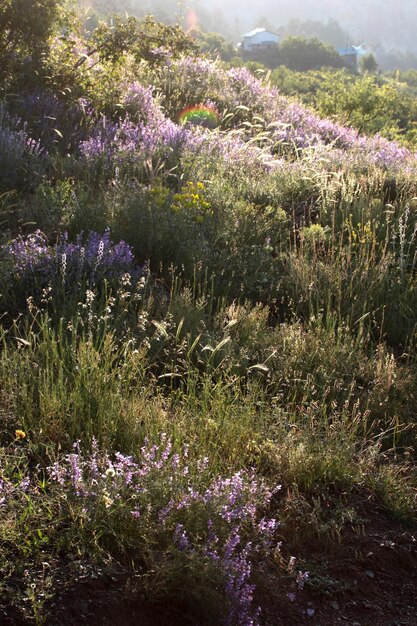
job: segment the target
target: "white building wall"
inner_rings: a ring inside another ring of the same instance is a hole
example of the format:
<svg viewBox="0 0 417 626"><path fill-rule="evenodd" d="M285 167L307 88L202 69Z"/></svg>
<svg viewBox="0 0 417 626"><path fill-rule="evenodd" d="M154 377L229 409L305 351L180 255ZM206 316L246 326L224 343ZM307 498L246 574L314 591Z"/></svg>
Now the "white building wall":
<svg viewBox="0 0 417 626"><path fill-rule="evenodd" d="M252 38L252 44L254 45L271 44L276 44L280 41L278 36L268 32L263 32L265 33L259 33L255 34Z"/></svg>
<svg viewBox="0 0 417 626"><path fill-rule="evenodd" d="M244 51L249 51L255 49L259 46L277 45L279 42L279 37L273 33L267 31L254 34L250 37L244 37L243 45Z"/></svg>

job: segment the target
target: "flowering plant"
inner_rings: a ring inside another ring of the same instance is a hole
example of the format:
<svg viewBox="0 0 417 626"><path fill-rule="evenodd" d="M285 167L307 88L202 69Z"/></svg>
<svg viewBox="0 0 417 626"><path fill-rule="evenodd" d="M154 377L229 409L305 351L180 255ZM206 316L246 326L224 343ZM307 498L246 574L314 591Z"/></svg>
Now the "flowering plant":
<svg viewBox="0 0 417 626"><path fill-rule="evenodd" d="M105 281L109 282L116 281L127 272L133 277L139 277L140 269L134 265L133 253L129 245L122 241L116 244L111 241L109 229L102 234L92 231L85 237L83 233L79 234L74 243L70 242L67 233L63 234L53 246L48 245L44 234L38 230L26 237L19 237L2 247L0 252L8 267L9 297L6 304L10 305L10 298L20 301L20 305L30 296L37 299L45 290L49 290L51 297L59 295L75 294L82 288L99 286Z"/></svg>
<svg viewBox="0 0 417 626"><path fill-rule="evenodd" d="M100 454L95 440L90 454L82 453L79 444L75 444L74 451L52 465L48 470L51 481L66 489L69 498L76 498L85 525L91 524L108 529L124 528L124 532L162 546L169 542L176 551L196 557L201 561L213 564L223 578L228 607L224 623L245 626L257 623L258 610L253 605L254 586L251 582L252 561L258 554L277 549L276 532L278 525L275 519L262 516L262 510L267 507L273 494L251 471L236 472L232 477L211 476L208 459L204 458L194 462L190 461L188 447L184 446L181 452L174 452L172 443L163 432L159 444L144 443L139 459L117 453L112 456Z"/></svg>

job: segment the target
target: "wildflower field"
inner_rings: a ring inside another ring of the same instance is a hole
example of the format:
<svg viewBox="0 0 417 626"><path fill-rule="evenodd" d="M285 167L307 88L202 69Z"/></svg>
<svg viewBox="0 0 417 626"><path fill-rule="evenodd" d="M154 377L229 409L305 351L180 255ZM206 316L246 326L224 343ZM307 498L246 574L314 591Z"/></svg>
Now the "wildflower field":
<svg viewBox="0 0 417 626"><path fill-rule="evenodd" d="M0 100L0 624L76 624L136 623L139 614L144 624L336 624L343 614L352 625L360 608L360 590L385 593L394 582L378 571L381 547L391 553L397 585L414 584L417 483L415 443L417 408L417 155L382 136L363 136L285 97L263 77L199 56L192 41L176 27L121 19L86 34L71 14L62 14L31 58L19 64L16 48L2 59ZM88 601L72 616L64 597L87 584L102 591L106 580L132 608L132 617L111 617L111 607L95 618ZM415 605L404 601L400 609L387 598L383 615L374 602L362 624L415 623ZM334 567L339 558L356 569L354 578Z"/></svg>

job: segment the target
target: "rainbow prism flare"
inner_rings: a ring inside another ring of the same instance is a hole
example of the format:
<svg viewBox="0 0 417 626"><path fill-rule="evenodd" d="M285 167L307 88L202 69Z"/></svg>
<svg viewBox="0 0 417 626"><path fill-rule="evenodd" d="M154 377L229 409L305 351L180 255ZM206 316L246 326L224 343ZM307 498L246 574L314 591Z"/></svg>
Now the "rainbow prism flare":
<svg viewBox="0 0 417 626"><path fill-rule="evenodd" d="M205 105L195 105L185 108L178 116L178 120L180 124L184 125L188 123L189 124L200 126L211 129L215 128L218 124L219 120L218 112L213 108Z"/></svg>

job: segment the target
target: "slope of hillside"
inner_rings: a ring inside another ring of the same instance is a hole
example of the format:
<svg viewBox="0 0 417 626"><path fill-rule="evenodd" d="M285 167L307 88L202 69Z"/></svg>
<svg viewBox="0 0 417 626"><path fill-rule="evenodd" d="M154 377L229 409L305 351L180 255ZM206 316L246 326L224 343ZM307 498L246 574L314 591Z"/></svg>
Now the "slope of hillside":
<svg viewBox="0 0 417 626"><path fill-rule="evenodd" d="M241 68L229 69L198 56L182 32L153 23L129 21L101 28L86 41L78 34L47 38L42 55L6 66L0 115L0 405L0 619L7 623L158 623L250 625L368 623L386 626L396 620L411 626L416 607L412 593L415 578L417 325L417 187L415 154L381 137L367 137L317 116Z"/></svg>

